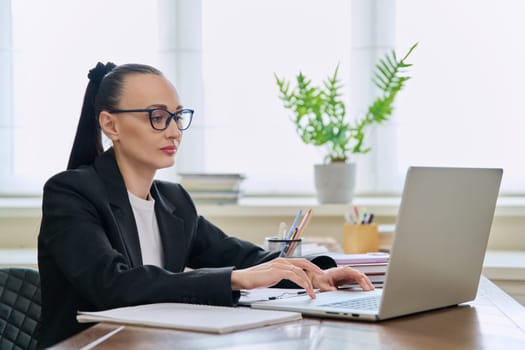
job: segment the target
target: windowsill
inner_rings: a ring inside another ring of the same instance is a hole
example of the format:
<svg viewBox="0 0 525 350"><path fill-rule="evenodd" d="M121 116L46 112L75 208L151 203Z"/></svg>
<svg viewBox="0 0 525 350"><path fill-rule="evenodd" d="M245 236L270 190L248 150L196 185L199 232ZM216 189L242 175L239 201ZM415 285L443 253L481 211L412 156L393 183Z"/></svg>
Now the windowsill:
<svg viewBox="0 0 525 350"><path fill-rule="evenodd" d="M198 210L203 214L207 216L219 216L223 217L234 216L293 216L297 214L298 209L312 208L315 213L316 217L331 216L342 216L350 210L352 204L319 204L315 197L242 197L237 204L197 204ZM354 204L366 208L377 216L396 216L399 203L399 198L395 197L363 197L355 199Z"/></svg>
<svg viewBox="0 0 525 350"><path fill-rule="evenodd" d="M39 197L0 197L0 218L4 218L8 217L12 218L29 217L37 217L41 216L41 207L42 199Z"/></svg>
<svg viewBox="0 0 525 350"><path fill-rule="evenodd" d="M238 204L229 205L211 204L202 204L198 205L199 211L204 214L210 216L292 216L296 214L298 209L308 207L312 208L315 212L315 216L339 216L343 215L349 211L351 204L319 204L315 197L246 197L240 199ZM368 211L372 212L377 216L396 216L398 212L400 201L400 197L396 196L370 196L368 197L356 197L353 203L360 207L366 207ZM502 217L521 217L525 216L525 197L502 197L498 199L495 216Z"/></svg>
<svg viewBox="0 0 525 350"><path fill-rule="evenodd" d="M485 257L483 269L483 274L490 279L525 281L525 251L488 251Z"/></svg>
<svg viewBox="0 0 525 350"><path fill-rule="evenodd" d="M319 204L314 197L271 197L242 197L237 204L197 204L199 212L207 216L231 217L256 216L264 217L271 216L294 216L299 208L311 207L315 212L316 216L340 216L349 211L351 204ZM41 213L41 197L1 197L0 202L0 217L39 217ZM357 206L366 208L377 216L396 216L400 201L400 197L381 197L356 197L354 201ZM500 197L498 201L495 216L500 217L525 217L525 197Z"/></svg>

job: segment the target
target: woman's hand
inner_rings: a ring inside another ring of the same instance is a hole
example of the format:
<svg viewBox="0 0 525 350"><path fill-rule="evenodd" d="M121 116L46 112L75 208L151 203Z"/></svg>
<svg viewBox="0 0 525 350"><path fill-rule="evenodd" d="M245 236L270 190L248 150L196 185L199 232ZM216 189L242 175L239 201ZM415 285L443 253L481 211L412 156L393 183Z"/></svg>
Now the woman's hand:
<svg viewBox="0 0 525 350"><path fill-rule="evenodd" d="M231 282L232 290L250 289L273 286L284 279L290 280L306 290L307 294L312 298L315 298L314 288L312 284L312 280L317 277L323 276L325 272L314 264L305 259L299 258L277 258L268 262L245 269L232 271L231 278Z"/></svg>
<svg viewBox="0 0 525 350"><path fill-rule="evenodd" d="M337 267L324 270L322 275L316 274L309 274L313 287L322 291L332 291L337 290L337 287L343 285L357 282L362 289L366 291L373 290L375 288L367 276L363 273L357 270L347 266L343 267Z"/></svg>
<svg viewBox="0 0 525 350"><path fill-rule="evenodd" d="M325 270L324 271L312 263L304 259L298 258L277 258L268 262L252 267L245 269L232 271L231 278L231 282L232 290L249 289L268 287L275 285L284 279L290 280L299 286L305 289L309 296L314 299L315 297L314 289L318 289L321 291L331 291L336 290L338 286L357 282L362 289L366 291L373 290L374 286L365 274L357 270L350 267L337 267Z"/></svg>

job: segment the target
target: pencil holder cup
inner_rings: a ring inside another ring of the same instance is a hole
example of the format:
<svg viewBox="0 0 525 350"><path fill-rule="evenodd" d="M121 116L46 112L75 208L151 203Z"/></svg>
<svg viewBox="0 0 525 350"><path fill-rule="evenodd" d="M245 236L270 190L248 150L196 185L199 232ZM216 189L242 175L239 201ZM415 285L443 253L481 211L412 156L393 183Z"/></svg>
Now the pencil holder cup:
<svg viewBox="0 0 525 350"><path fill-rule="evenodd" d="M377 252L379 247L379 241L378 226L375 222L370 224L344 224L343 229L343 247L344 253L350 254L359 253Z"/></svg>
<svg viewBox="0 0 525 350"><path fill-rule="evenodd" d="M277 237L267 237L265 240L265 248L270 251L280 251L282 256L289 256L298 257L302 256L302 238L294 239L281 239Z"/></svg>

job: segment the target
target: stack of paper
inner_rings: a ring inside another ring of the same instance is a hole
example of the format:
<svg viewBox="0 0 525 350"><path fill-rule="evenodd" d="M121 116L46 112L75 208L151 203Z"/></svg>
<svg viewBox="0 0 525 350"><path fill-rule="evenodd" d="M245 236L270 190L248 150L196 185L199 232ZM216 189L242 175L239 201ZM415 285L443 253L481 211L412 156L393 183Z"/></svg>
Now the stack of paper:
<svg viewBox="0 0 525 350"><path fill-rule="evenodd" d="M388 253L376 252L378 253L354 254L328 253L326 254L334 259L338 266L349 266L355 269L359 270L367 275L371 281L373 283L377 285L383 285L390 255Z"/></svg>
<svg viewBox="0 0 525 350"><path fill-rule="evenodd" d="M290 312L258 310L242 307L226 307L175 303L157 303L136 306L119 308L96 312L78 312L77 318L78 322L103 322L167 328L214 333L225 333L301 319L301 313Z"/></svg>
<svg viewBox="0 0 525 350"><path fill-rule="evenodd" d="M192 173L181 173L180 176L181 177L180 182L183 187L189 191L194 201L198 203L228 204L237 203L240 193L240 186L245 177L241 174L232 174Z"/></svg>

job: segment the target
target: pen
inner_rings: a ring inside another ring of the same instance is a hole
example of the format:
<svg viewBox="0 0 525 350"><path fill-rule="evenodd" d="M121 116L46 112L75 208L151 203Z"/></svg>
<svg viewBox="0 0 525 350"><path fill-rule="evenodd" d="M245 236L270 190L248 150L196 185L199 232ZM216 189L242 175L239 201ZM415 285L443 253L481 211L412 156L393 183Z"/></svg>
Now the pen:
<svg viewBox="0 0 525 350"><path fill-rule="evenodd" d="M367 224L368 222L368 214L369 216L368 212L365 212L362 217L361 222L363 224Z"/></svg>
<svg viewBox="0 0 525 350"><path fill-rule="evenodd" d="M293 235L292 239L295 240L299 239L304 231L311 217L313 212L311 208L309 208L306 212L294 235ZM292 242L294 243L291 243L286 252L286 256L291 256L295 250L296 247L298 243L296 242Z"/></svg>
<svg viewBox="0 0 525 350"><path fill-rule="evenodd" d="M276 296L272 296L268 297L268 300L275 300L283 298L286 296L302 295L306 294L306 291L299 291L295 292L287 292L283 293L280 295Z"/></svg>
<svg viewBox="0 0 525 350"><path fill-rule="evenodd" d="M359 222L360 216L359 209L354 204L353 209L356 221L356 224L360 223Z"/></svg>
<svg viewBox="0 0 525 350"><path fill-rule="evenodd" d="M362 213L360 218L359 219L359 220L361 224L365 224L367 223L367 219L368 213L366 208L362 208L361 210L361 214Z"/></svg>
<svg viewBox="0 0 525 350"><path fill-rule="evenodd" d="M310 207L307 211L298 227L296 234L295 234L293 239L297 239L301 236L311 217L313 212L311 208Z"/></svg>
<svg viewBox="0 0 525 350"><path fill-rule="evenodd" d="M286 235L285 239L291 239L292 236L295 232L295 230L297 226L298 221L302 214L302 210L300 209L299 209L293 222L292 225L291 225L287 235Z"/></svg>
<svg viewBox="0 0 525 350"><path fill-rule="evenodd" d="M291 239L291 237L295 235L297 231L297 224L302 214L302 210L300 209L299 209L293 222L288 232L285 237L282 238L286 241L287 241ZM286 242L283 242L280 252L279 256L281 257L286 256L286 251L289 245L284 243Z"/></svg>

